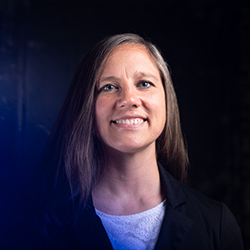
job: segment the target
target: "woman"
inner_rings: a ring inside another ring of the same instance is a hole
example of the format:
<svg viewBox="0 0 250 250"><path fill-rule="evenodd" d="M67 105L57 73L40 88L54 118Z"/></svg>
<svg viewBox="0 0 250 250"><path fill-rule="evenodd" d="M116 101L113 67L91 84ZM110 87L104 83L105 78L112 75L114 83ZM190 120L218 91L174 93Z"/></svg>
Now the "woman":
<svg viewBox="0 0 250 250"><path fill-rule="evenodd" d="M181 131L176 97L167 66L156 47L136 34L122 34L109 37L100 42L88 53L79 66L72 82L60 113L49 138L41 165L39 176L43 176L38 203L39 208L37 214L38 226L43 237L38 244L40 248L49 249L188 249L243 249L240 231L234 218L226 206L211 200L186 186L188 158Z"/></svg>

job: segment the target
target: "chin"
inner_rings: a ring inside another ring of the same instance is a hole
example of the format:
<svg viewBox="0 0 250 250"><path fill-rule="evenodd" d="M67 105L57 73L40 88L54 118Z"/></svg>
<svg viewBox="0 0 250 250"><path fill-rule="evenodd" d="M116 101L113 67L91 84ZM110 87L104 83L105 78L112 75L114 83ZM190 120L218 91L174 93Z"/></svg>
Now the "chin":
<svg viewBox="0 0 250 250"><path fill-rule="evenodd" d="M136 143L130 144L120 144L112 147L108 147L109 149L110 150L119 154L134 154L146 151L150 151L151 150L155 151L155 142L151 143L149 143L145 145L146 144L137 144L136 146Z"/></svg>

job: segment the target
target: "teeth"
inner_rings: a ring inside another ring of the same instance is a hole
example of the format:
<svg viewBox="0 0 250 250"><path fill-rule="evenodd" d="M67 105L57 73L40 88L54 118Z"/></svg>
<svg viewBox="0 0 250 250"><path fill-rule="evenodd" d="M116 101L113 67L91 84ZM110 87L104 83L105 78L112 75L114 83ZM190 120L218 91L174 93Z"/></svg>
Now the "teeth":
<svg viewBox="0 0 250 250"><path fill-rule="evenodd" d="M140 124L145 120L138 118L134 119L126 119L116 120L115 123L120 124L135 125Z"/></svg>

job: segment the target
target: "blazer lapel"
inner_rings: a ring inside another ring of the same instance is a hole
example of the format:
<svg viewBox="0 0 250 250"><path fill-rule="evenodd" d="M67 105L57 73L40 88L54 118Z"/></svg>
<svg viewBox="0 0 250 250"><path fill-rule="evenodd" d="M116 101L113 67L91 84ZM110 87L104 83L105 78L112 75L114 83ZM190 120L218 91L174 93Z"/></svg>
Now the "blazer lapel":
<svg viewBox="0 0 250 250"><path fill-rule="evenodd" d="M159 236L156 244L155 249L168 249L175 250L179 249L184 240L191 229L194 223L192 219L185 215L186 202L186 198L184 194L180 185L183 185L172 177L163 167L160 163L159 165L159 169L163 191L165 195L166 199L166 203L165 214Z"/></svg>
<svg viewBox="0 0 250 250"><path fill-rule="evenodd" d="M111 243L105 230L100 219L96 214L94 208L92 200L92 197L90 197L86 207L83 212L77 223L76 227L74 229L74 237L80 247L80 249L96 249L111 250L113 249Z"/></svg>

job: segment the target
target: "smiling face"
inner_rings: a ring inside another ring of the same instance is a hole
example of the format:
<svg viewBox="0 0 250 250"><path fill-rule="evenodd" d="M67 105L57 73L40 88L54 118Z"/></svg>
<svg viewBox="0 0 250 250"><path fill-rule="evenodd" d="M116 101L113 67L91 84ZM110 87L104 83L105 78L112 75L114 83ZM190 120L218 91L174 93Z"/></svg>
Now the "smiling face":
<svg viewBox="0 0 250 250"><path fill-rule="evenodd" d="M165 95L159 71L152 58L143 45L129 44L124 44L115 48L108 57L103 68L97 84L97 90L98 92L95 105L95 119L98 135L107 150L114 150L125 153L134 153L147 148L151 148L155 153L155 141L160 135L165 125L166 119L166 112Z"/></svg>

